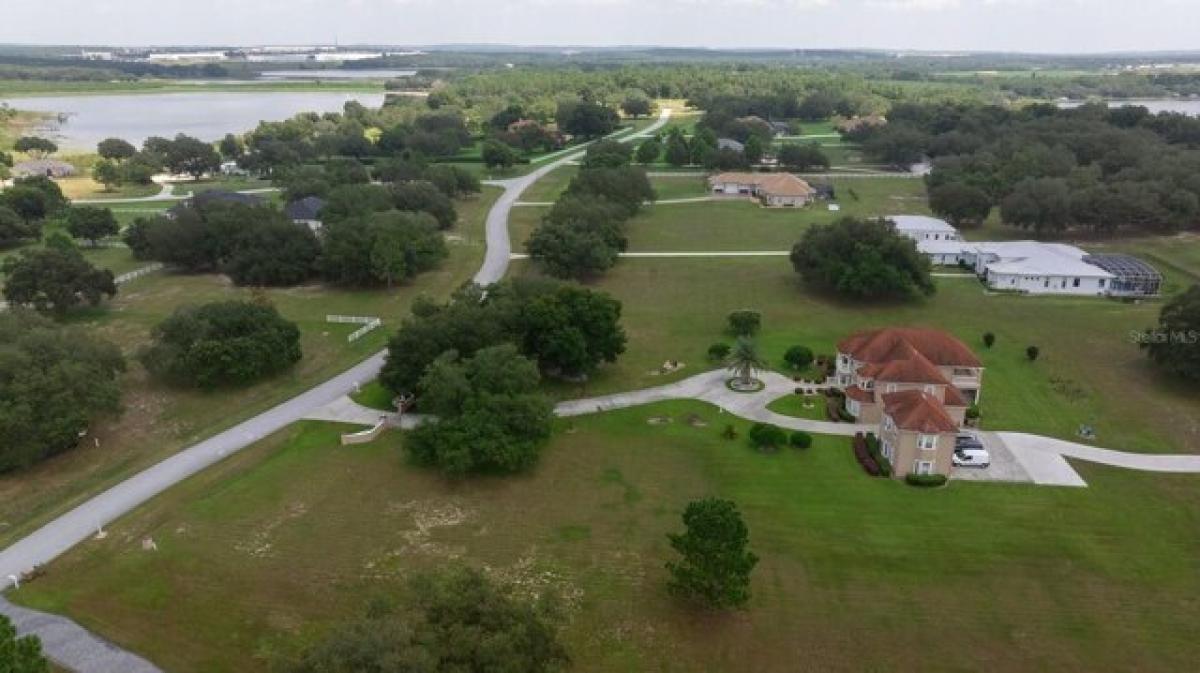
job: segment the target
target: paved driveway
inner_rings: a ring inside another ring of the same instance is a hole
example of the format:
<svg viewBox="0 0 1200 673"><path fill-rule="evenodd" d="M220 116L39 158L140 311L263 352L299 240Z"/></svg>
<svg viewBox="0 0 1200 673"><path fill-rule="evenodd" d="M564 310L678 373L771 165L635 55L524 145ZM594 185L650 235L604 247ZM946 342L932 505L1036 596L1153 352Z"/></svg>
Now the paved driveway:
<svg viewBox="0 0 1200 673"><path fill-rule="evenodd" d="M1028 483L1034 481L1022 464L1003 442L993 433L985 432L980 432L976 434L990 454L991 462L987 468L969 467L958 467L952 468L951 475L952 479L966 481L984 481Z"/></svg>

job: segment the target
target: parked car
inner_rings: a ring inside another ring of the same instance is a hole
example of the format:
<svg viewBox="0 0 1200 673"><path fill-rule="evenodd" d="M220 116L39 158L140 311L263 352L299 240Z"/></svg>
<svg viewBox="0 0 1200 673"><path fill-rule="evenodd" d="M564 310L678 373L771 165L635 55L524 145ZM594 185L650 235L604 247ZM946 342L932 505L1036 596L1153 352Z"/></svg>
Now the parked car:
<svg viewBox="0 0 1200 673"><path fill-rule="evenodd" d="M974 467L985 468L990 465L990 453L981 447L979 448L956 448L952 458L952 462L954 466L965 467Z"/></svg>
<svg viewBox="0 0 1200 673"><path fill-rule="evenodd" d="M961 433L956 436L956 449L983 449L984 447L982 441L975 435L967 433Z"/></svg>

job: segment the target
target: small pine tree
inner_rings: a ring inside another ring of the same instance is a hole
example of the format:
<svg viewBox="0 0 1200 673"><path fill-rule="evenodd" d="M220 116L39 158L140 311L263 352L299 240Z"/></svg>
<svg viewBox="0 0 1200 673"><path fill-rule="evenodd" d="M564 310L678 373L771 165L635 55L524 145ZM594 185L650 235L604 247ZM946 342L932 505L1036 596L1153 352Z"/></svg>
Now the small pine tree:
<svg viewBox="0 0 1200 673"><path fill-rule="evenodd" d="M749 599L750 574L759 558L747 549L748 531L735 504L731 501L714 498L706 498L689 504L682 516L686 529L684 533L667 535L671 545L683 557L677 562L668 562L666 566L670 574L669 590L675 595L694 600L708 607L720 609L743 606Z"/></svg>

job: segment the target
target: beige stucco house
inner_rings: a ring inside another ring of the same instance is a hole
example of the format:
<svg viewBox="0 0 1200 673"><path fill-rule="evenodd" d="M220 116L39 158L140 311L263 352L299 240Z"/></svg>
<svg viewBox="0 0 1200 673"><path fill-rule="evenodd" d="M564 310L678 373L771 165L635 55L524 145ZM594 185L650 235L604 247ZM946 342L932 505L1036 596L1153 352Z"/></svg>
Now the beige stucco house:
<svg viewBox="0 0 1200 673"><path fill-rule="evenodd" d="M756 198L764 205L770 207L802 207L811 202L817 195L817 190L802 179L790 173L766 173L724 172L709 177L710 192L717 195L744 196Z"/></svg>
<svg viewBox="0 0 1200 673"><path fill-rule="evenodd" d="M895 476L902 477L911 472L949 474L957 429L964 424L967 407L979 401L983 370L982 364L966 345L956 338L942 331L922 328L886 328L856 333L839 343L836 367L836 384L846 393L846 408L861 423L879 423L882 450L892 463Z"/></svg>

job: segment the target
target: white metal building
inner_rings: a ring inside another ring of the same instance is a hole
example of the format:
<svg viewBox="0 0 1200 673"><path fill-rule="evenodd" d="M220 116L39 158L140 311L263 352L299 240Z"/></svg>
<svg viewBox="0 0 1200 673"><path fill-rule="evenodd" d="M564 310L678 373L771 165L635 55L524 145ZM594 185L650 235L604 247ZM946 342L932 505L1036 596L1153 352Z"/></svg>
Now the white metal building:
<svg viewBox="0 0 1200 673"><path fill-rule="evenodd" d="M957 229L945 221L934 217L919 215L892 215L885 218L893 223L897 232L918 242L927 241L962 241L961 237Z"/></svg>

